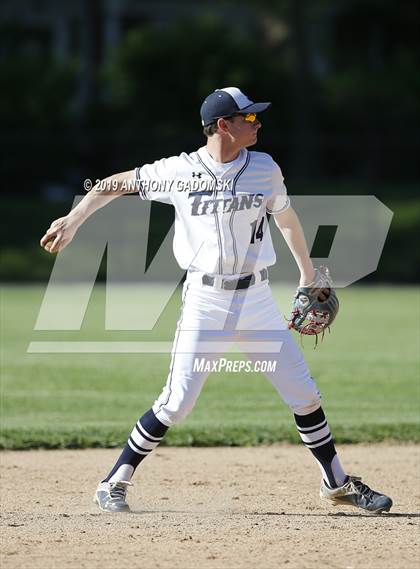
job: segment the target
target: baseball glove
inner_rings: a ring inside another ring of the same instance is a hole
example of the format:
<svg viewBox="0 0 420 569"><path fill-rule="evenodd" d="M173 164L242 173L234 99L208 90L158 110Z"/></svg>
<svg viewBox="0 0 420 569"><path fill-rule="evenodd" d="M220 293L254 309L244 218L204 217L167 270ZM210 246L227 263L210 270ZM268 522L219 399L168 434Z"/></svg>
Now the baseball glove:
<svg viewBox="0 0 420 569"><path fill-rule="evenodd" d="M332 286L332 281L327 267L320 267L320 269L316 269L314 280L310 285L303 287L298 287L293 301L293 305L291 317L289 321L289 329L293 328L302 335L315 335L322 334L322 339L327 328L328 330L335 318L339 309L339 302L335 292Z"/></svg>

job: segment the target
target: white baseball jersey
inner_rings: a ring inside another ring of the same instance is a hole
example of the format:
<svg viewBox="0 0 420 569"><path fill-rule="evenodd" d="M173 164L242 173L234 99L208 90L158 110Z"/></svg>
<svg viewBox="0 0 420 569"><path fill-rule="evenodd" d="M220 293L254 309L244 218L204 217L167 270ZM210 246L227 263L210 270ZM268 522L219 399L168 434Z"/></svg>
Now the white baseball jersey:
<svg viewBox="0 0 420 569"><path fill-rule="evenodd" d="M268 224L267 213L278 213L288 208L290 204L280 168L269 154L242 149L234 162L220 163L213 160L206 148L202 147L197 151L159 160L135 169L135 177L139 184L140 198L170 204L175 207L175 234L173 248L176 259L181 268L216 275L232 275L256 272L275 263L276 259Z"/></svg>

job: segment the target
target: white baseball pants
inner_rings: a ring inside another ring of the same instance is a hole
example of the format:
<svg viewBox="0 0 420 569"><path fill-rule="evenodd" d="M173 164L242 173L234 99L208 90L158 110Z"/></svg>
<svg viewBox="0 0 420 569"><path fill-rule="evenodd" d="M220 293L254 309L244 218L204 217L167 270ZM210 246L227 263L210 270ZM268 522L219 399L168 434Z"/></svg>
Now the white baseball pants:
<svg viewBox="0 0 420 569"><path fill-rule="evenodd" d="M259 282L245 290L231 291L201 284L203 273L193 272L188 274L183 289L183 302L181 316L178 322L172 352L171 364L166 385L153 406L153 410L158 419L167 426L171 426L183 420L193 408L210 371L196 371L193 366L197 358L212 362L221 359L235 342L251 361L264 360L276 361L275 371L264 372L285 402L296 414L303 415L311 413L320 406L320 394L304 359L275 303L267 280Z"/></svg>

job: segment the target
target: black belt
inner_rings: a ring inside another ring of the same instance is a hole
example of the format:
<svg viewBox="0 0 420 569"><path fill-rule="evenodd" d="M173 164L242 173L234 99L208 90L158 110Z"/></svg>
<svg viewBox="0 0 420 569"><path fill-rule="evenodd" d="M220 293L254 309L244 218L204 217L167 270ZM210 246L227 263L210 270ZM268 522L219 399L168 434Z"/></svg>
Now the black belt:
<svg viewBox="0 0 420 569"><path fill-rule="evenodd" d="M254 274L250 274L248 275L234 280L222 279L221 288L225 290L235 290L246 289L255 284L256 279ZM213 286L215 282L215 277L208 275L204 275L202 278L202 284L209 286ZM268 276L268 272L267 269L261 269L260 272L261 278L261 282L267 280Z"/></svg>

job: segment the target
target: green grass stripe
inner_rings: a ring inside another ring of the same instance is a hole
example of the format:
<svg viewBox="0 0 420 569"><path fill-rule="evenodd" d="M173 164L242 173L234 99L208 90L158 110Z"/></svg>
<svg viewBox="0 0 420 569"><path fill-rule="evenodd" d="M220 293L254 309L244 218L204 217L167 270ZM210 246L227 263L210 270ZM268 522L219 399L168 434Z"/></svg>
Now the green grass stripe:
<svg viewBox="0 0 420 569"><path fill-rule="evenodd" d="M124 340L135 341L151 339L142 331L104 331L105 290L103 286L95 286L81 331L35 331L34 327L44 291L41 286L6 286L2 291L1 432L0 449L113 447L123 445L139 416L149 408L162 389L168 373L171 354L29 354L26 350L30 341L83 341ZM355 286L339 291L340 312L331 332L316 351L310 338L304 340L304 354L322 395L322 404L336 441L358 443L388 440L401 441L418 441L419 435L419 293L417 288L384 286L372 287ZM281 442L298 442L291 412L268 381L260 374L217 373L210 376L193 411L182 424L169 431L166 445L254 445ZM179 292L170 301L151 336L154 341L172 341L181 302ZM293 292L292 288L274 287L273 292L282 313L288 313ZM151 302L156 291L148 289L143 294Z"/></svg>
<svg viewBox="0 0 420 569"><path fill-rule="evenodd" d="M114 448L123 446L127 438L127 431L123 429L83 429L56 430L40 429L33 430L21 429L5 429L0 437L0 450L54 449ZM228 428L184 428L180 427L170 430L162 443L166 446L208 447L215 446L254 446L278 443L285 443L299 444L300 440L294 427L286 428L276 428L268 426L251 427L240 426ZM334 436L336 443L367 443L388 441L399 442L419 442L419 431L417 425L401 422L398 426L378 424L360 425L356 428L348 426L334 428Z"/></svg>

